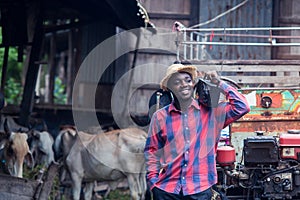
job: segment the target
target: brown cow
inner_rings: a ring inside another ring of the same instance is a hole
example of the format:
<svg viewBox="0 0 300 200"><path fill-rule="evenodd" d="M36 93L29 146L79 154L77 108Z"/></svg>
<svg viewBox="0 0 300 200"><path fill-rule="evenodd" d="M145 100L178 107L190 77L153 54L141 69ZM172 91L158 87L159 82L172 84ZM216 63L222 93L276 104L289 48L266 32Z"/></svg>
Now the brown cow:
<svg viewBox="0 0 300 200"><path fill-rule="evenodd" d="M94 181L101 181L112 182L121 180L125 178L127 179L132 199L135 200L139 200L143 199L146 191L145 168L145 162L143 152L147 134L142 130L135 128L127 128L129 129L115 130L95 135L88 134L80 131L75 135L76 139L77 140L71 139L72 146L67 148L69 152L66 158L66 164L71 176L72 182L73 196L74 200L79 200L82 182L86 182L85 193L85 199L91 199L91 195L94 185ZM67 138L70 138L71 130L65 132Z"/></svg>
<svg viewBox="0 0 300 200"><path fill-rule="evenodd" d="M4 124L5 131L6 137L1 140L0 145L0 149L2 157L1 159L3 159L9 172L12 176L14 176L22 178L23 176L23 164L25 161L28 166L33 167L33 158L28 146L27 139L28 137L26 133L15 132L11 132L8 127L7 125L7 121L5 121Z"/></svg>

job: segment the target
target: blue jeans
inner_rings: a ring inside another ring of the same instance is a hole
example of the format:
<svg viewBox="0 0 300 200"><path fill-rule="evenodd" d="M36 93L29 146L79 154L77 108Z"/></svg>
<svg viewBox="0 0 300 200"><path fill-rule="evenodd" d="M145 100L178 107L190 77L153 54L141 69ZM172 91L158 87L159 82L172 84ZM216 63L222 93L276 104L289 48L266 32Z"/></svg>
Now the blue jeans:
<svg viewBox="0 0 300 200"><path fill-rule="evenodd" d="M169 193L162 190L158 188L154 187L152 190L153 198L153 200L211 200L212 196L212 192L211 189L208 189L200 193L189 195L184 196L181 191L179 194L177 194Z"/></svg>

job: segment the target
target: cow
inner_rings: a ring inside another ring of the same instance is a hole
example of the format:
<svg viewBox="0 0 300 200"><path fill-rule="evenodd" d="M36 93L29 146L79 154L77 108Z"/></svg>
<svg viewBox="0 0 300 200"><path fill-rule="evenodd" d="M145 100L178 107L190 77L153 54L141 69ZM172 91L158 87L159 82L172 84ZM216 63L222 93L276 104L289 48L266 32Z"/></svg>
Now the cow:
<svg viewBox="0 0 300 200"><path fill-rule="evenodd" d="M31 151L34 157L35 163L35 165L40 165L46 168L48 168L51 163L55 163L54 153L53 148L54 140L51 134L47 131L40 131L32 129L28 133L29 136L28 141L30 147L30 151Z"/></svg>
<svg viewBox="0 0 300 200"><path fill-rule="evenodd" d="M5 126L9 127L9 130L13 132L24 132L24 133L29 131L30 130L26 127L22 126L17 123L15 118L11 116L8 116L0 115L0 132L4 133L5 131Z"/></svg>
<svg viewBox="0 0 300 200"><path fill-rule="evenodd" d="M66 164L65 162L68 155L70 151L76 140L77 131L75 126L70 126L69 124L68 126L64 126L60 127L60 131L56 137L54 142L54 146L53 146L55 154L55 159L63 165L61 172L60 178L60 182L64 182L66 180L67 172L65 168L66 168Z"/></svg>
<svg viewBox="0 0 300 200"><path fill-rule="evenodd" d="M60 146L66 148L62 151L68 152L65 158L65 163L71 176L72 184L72 194L74 200L79 200L82 182L85 182L84 195L85 200L91 199L94 186L94 181L104 181L109 183L113 186L116 181L119 181L125 178L127 179L132 199L135 200L142 200L146 191L145 166L145 162L143 152L147 135L143 130L136 128L126 128L128 129L114 130L98 134L88 134L82 131L76 131L76 129L68 129L57 136L55 143L55 150ZM67 137L70 145L66 146ZM59 139L64 145L59 145Z"/></svg>
<svg viewBox="0 0 300 200"><path fill-rule="evenodd" d="M24 162L31 168L32 168L34 164L34 160L31 152L28 145L27 140L28 136L26 133L18 132L13 132L9 129L7 124L7 120L5 120L4 124L5 136L1 139L0 146L1 156L1 160L4 161L6 167L9 173L13 176L22 178L23 176L23 166Z"/></svg>

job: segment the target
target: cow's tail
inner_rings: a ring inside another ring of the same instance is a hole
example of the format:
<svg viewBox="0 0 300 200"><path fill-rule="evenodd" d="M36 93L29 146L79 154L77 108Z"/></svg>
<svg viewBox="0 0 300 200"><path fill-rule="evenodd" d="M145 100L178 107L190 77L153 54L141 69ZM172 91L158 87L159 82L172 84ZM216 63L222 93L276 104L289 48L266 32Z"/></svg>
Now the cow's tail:
<svg viewBox="0 0 300 200"><path fill-rule="evenodd" d="M55 160L57 161L62 158L62 148L61 150L62 137L64 133L63 131L60 131L58 135L56 136L53 146L54 151L55 155Z"/></svg>

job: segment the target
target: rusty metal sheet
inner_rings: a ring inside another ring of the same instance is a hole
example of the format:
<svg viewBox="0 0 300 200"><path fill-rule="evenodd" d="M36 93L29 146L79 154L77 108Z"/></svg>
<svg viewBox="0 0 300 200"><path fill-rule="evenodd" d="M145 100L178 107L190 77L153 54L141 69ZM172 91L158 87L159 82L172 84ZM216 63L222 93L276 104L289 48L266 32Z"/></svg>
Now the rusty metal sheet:
<svg viewBox="0 0 300 200"><path fill-rule="evenodd" d="M222 28L235 27L271 27L272 23L273 1L271 0L252 0L227 15L225 15L209 24L201 26L201 28L213 28L218 27ZM220 45L210 46L207 45L206 50L210 58L219 59L228 59L232 60L237 59L255 59L259 60L264 59L271 59L271 48L267 47L247 46L224 46ZM237 0L209 0L211 1L204 0L200 0L200 5L199 22L205 22L220 14L225 12L242 2ZM219 36L212 37L211 35L210 40L212 42L229 42L233 40L237 40L242 42L246 39L240 37L236 38L232 38ZM252 38L251 41L256 42L261 41L261 38ZM261 32L254 32L254 34L263 34ZM270 34L267 30L264 34ZM228 31L225 33L229 33Z"/></svg>
<svg viewBox="0 0 300 200"><path fill-rule="evenodd" d="M298 88L288 89L284 88L280 89L272 88L266 89L256 89L240 90L246 97L250 105L251 111L240 120L243 121L271 121L275 120L279 121L284 120L300 120L300 89Z"/></svg>
<svg viewBox="0 0 300 200"><path fill-rule="evenodd" d="M254 133L256 131L262 131L266 133L272 133L270 132L277 133L285 133L289 130L296 129L296 130L300 130L300 120L279 120L259 121L253 121L247 120L249 121L242 121L236 122L231 125L231 133L233 134L237 132L249 133L250 132Z"/></svg>

